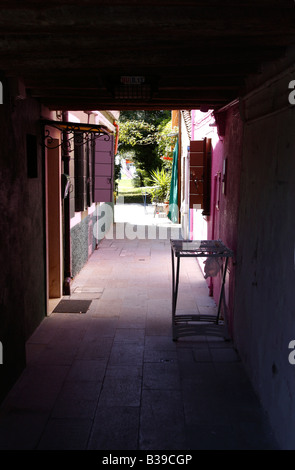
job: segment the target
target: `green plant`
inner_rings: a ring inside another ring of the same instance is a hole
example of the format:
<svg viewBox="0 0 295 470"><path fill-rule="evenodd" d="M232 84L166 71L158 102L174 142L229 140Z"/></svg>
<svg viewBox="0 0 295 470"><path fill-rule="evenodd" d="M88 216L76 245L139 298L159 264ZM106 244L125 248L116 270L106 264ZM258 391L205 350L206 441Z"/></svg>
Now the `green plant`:
<svg viewBox="0 0 295 470"><path fill-rule="evenodd" d="M170 191L171 177L171 173L166 171L164 168L160 169L158 169L151 172L151 176L150 180L152 187L150 191L152 200L153 202L155 199L159 202L164 202L169 201Z"/></svg>
<svg viewBox="0 0 295 470"><path fill-rule="evenodd" d="M114 167L114 188L115 192L118 192L118 183L120 178L121 168L121 162L119 161L120 162L115 162Z"/></svg>
<svg viewBox="0 0 295 470"><path fill-rule="evenodd" d="M135 175L132 181L135 188L143 187L149 184L148 182L149 178L149 174L143 169L137 168L136 171Z"/></svg>
<svg viewBox="0 0 295 470"><path fill-rule="evenodd" d="M171 161L171 167L172 165L173 156L173 152L178 136L178 128L176 127L172 128L172 123L171 119L167 122L163 121L157 128L158 132L156 136L158 145L158 153L160 157L163 161L164 165L167 163L169 168L169 161Z"/></svg>
<svg viewBox="0 0 295 470"><path fill-rule="evenodd" d="M137 171L142 169L150 175L151 171L162 167L166 161L161 158L167 155L166 148L166 136L169 142L169 131L171 131L171 111L122 111L120 115L119 126L119 145L118 147L120 156L123 157L128 153L133 153L132 159ZM139 174L140 184L144 184L145 174L142 178ZM170 121L170 126L166 123Z"/></svg>

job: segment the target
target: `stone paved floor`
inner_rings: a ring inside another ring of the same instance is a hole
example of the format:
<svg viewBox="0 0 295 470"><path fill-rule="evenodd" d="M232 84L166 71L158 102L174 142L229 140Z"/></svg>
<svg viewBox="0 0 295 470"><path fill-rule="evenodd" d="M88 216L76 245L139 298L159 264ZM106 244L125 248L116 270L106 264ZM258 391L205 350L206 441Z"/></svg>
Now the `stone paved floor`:
<svg viewBox="0 0 295 470"><path fill-rule="evenodd" d="M243 366L231 342L225 342L223 338L204 335L182 338L173 343L171 328L171 272L170 243L168 239L104 239L73 283L71 299L92 299L89 310L85 314L53 313L44 319L27 344L28 362L25 370L0 409L0 449L67 450L142 450L269 449L277 448L265 416L245 374ZM178 311L216 313L216 306L208 294L208 289L195 259L190 258L183 261L181 266Z"/></svg>

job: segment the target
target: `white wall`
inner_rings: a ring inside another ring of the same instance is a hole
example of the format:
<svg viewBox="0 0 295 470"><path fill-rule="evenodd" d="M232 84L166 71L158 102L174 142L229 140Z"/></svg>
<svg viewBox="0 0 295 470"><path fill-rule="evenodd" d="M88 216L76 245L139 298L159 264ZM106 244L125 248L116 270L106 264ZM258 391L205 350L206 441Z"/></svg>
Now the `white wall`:
<svg viewBox="0 0 295 470"><path fill-rule="evenodd" d="M188 134L183 117L181 112L181 120L180 124L181 130L181 199L180 208L181 220L182 232L185 239L189 238L189 212L187 196L188 186L189 182L186 175L187 173L188 157L188 148L190 144L190 137Z"/></svg>

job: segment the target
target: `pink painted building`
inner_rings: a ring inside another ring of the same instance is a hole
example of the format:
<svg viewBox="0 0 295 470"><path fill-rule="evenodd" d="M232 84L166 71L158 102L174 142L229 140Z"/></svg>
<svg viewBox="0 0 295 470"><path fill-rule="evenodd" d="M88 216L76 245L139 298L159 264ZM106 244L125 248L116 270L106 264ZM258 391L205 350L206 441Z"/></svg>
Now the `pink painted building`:
<svg viewBox="0 0 295 470"><path fill-rule="evenodd" d="M211 151L210 166L208 174L209 200L209 210L204 211L204 207L196 208L188 208L188 220L181 220L184 230L190 239L221 239L223 243L236 253L238 233L238 217L240 182L241 160L241 139L242 133L241 120L237 112L237 105L233 103L215 114L211 109L206 112L198 110L192 110L190 114L190 127L186 115L186 123L183 122L182 129L184 128L188 131L183 133L184 142L182 146L185 160L185 148L192 147L192 142L206 140L210 143ZM231 334L233 330L233 320L235 273L235 255L229 262L226 275L225 290L226 313ZM207 278L209 294L218 303L221 281L221 275ZM202 270L204 269L203 259L199 264Z"/></svg>

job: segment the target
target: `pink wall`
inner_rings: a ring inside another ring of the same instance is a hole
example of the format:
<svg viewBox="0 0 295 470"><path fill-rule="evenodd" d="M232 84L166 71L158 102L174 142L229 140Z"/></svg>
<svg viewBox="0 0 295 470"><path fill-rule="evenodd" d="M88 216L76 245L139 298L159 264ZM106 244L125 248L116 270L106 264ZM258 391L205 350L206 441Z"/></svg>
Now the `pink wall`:
<svg viewBox="0 0 295 470"><path fill-rule="evenodd" d="M231 249L236 253L238 231L237 233L238 216L242 142L243 130L238 108L233 106L223 113L223 117L226 121L225 136L218 136L218 129L214 124L214 119L212 111L205 113L198 111L193 111L192 116L192 140L200 140L206 137L211 139L212 149L211 184L211 197L210 216L206 217L207 223L207 239L220 239ZM225 289L226 302L228 310L227 315L229 324L230 334L233 330L233 312L235 277L235 258L229 260ZM207 279L209 290L209 294L213 296L216 303L218 304L221 284L221 276L213 277ZM227 162L225 188L225 193L222 189L222 183L223 165L225 158ZM219 207L216 206L219 200ZM218 176L220 184L218 186Z"/></svg>
<svg viewBox="0 0 295 470"><path fill-rule="evenodd" d="M223 243L236 253L238 232L237 230L238 224L239 193L240 183L242 140L242 122L236 107L232 107L226 111L226 125L225 136L220 138L214 145L212 154L211 185L211 205L210 216L208 220L208 239L221 239ZM235 255L234 258L229 260L225 289L226 300L228 309L228 316L230 332L233 330L233 318L235 275ZM221 282L220 276L207 279L215 301L218 302ZM225 193L222 189L223 165L226 158L226 170ZM218 184L216 185L219 173L220 177L220 191ZM215 206L219 198L219 209Z"/></svg>

